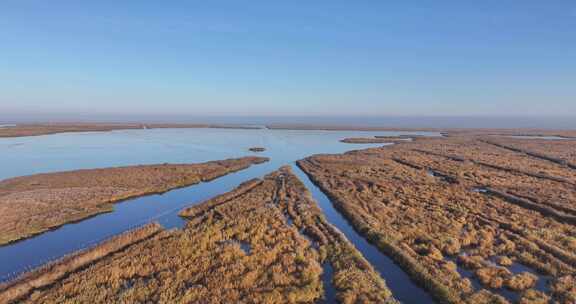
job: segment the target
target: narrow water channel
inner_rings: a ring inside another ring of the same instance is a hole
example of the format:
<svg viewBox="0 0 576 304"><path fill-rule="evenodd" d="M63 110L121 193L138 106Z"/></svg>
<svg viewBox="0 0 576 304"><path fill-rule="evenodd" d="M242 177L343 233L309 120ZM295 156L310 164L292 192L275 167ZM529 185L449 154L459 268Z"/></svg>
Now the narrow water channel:
<svg viewBox="0 0 576 304"><path fill-rule="evenodd" d="M182 227L185 222L178 215L179 211L188 206L194 205L231 190L246 180L262 177L286 164L292 164L297 160L317 153L341 153L354 149L381 146L381 144L351 145L340 143L339 139L347 137L364 137L378 135L401 135L401 132L355 132L268 130L232 130L204 129L166 130L132 130L119 132L62 134L31 138L0 139L0 158L3 168L0 174L0 179L30 174L87 168L98 168L123 165L170 162L175 163L192 163L247 155L247 142L266 147L267 151L259 155L270 157L270 161L211 181L173 190L163 194L145 196L115 204L113 212L98 215L80 222L67 224L56 229L0 248L0 282L14 278L17 274L34 268L78 250L86 248L127 230L156 220L166 228ZM431 299L424 291L416 286L400 268L357 233L334 208L326 196L310 182L307 176L294 165L294 171L305 184L326 214L327 220L342 231L374 267L378 270L397 299L407 303L431 303ZM327 288L325 303L333 303L336 293L331 283L333 268L325 264L323 279ZM438 134L422 132L421 135L438 136Z"/></svg>
<svg viewBox="0 0 576 304"><path fill-rule="evenodd" d="M352 227L342 214L337 211L330 200L309 178L298 166L292 165L293 171L309 190L330 223L338 228L354 245L374 267L386 281L387 285L392 292L395 298L404 303L434 303L434 301L428 293L413 282L405 272L388 257L379 251L377 247L371 244Z"/></svg>
<svg viewBox="0 0 576 304"><path fill-rule="evenodd" d="M324 296L321 300L316 303L320 304L325 304L336 303L336 290L332 282L332 279L334 275L334 271L332 265L327 261L322 265L323 271L321 279L323 283L324 289Z"/></svg>
<svg viewBox="0 0 576 304"><path fill-rule="evenodd" d="M184 226L185 221L177 215L183 208L200 203L213 197L232 190L241 183L250 179L260 177L271 171L269 165L261 164L221 177L209 182L202 183L156 195L145 196L129 200L116 204L113 212L103 214L78 222L65 225L56 229L15 243L0 247L0 282L8 280L20 273L34 268L56 259L66 254L85 248L130 229L156 220L167 229Z"/></svg>

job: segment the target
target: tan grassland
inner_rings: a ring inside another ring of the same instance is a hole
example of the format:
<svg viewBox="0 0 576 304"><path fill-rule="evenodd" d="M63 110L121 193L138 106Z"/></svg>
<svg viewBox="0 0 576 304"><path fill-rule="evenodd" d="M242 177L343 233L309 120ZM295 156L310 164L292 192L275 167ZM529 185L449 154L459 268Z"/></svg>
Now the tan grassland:
<svg viewBox="0 0 576 304"><path fill-rule="evenodd" d="M400 143L390 147L376 148L336 155L317 155L300 161L299 165L331 198L338 209L363 233L442 303L508 303L500 291L505 288L517 293L519 303L576 303L576 171L566 163L555 161L556 158L568 161L576 147L576 141L553 141L498 138L496 144L493 136L472 135L454 135L446 138L417 138L412 142ZM533 271L515 274L508 268L515 263L525 265ZM550 278L546 291L534 289L536 281ZM484 288L473 288L472 280L479 282ZM527 153L507 148L508 146L537 153ZM471 272L473 276L467 276L463 270Z"/></svg>
<svg viewBox="0 0 576 304"><path fill-rule="evenodd" d="M105 257L110 255L138 242L148 239L157 234L162 230L161 226L156 223L152 223L137 229L129 231L105 241L94 247L74 253L27 273L8 283L0 284L0 303L12 303L17 302L30 295L32 291L37 289L48 288L68 275L85 267Z"/></svg>
<svg viewBox="0 0 576 304"><path fill-rule="evenodd" d="M12 289L25 286L15 299L23 303L275 303L316 303L325 293L321 278L323 263L331 263L335 271L332 281L337 291L337 297L344 303L396 303L384 282L370 265L345 237L327 222L304 186L291 172L289 168L285 167L260 179L255 179L244 183L234 190L182 211L181 215L188 221L183 229L157 232L124 247L120 250L114 250L81 267L74 267L56 273L50 266L13 282L11 288L0 291L0 299L6 299L7 294L13 295ZM39 278L50 278L49 284L30 283Z"/></svg>

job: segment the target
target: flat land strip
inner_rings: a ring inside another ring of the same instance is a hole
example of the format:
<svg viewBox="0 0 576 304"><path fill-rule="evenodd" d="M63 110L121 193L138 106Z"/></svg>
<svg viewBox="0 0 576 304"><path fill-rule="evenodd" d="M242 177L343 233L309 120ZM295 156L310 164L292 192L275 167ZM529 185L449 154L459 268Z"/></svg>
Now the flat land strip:
<svg viewBox="0 0 576 304"><path fill-rule="evenodd" d="M363 131L418 132L436 132L452 136L475 136L479 135L484 136L488 135L503 136L555 136L569 138L576 138L576 130L551 130L523 128L522 129L508 128L424 128L410 128L388 127L373 127L353 125L333 125L311 124L270 124L266 126L268 129L305 130L343 131Z"/></svg>
<svg viewBox="0 0 576 304"><path fill-rule="evenodd" d="M356 229L378 246L380 250L393 258L411 277L443 303L549 303L576 303L576 170L570 166L576 150L576 140L513 139L475 134L466 134L440 138L417 138L412 142L400 143L389 147L375 148L336 155L315 155L297 163L331 199L337 208L352 222Z"/></svg>
<svg viewBox="0 0 576 304"><path fill-rule="evenodd" d="M355 137L351 138L345 138L339 141L343 143L356 144L372 144L372 143L376 144L380 143L387 144L400 142L404 142L410 140L409 138L393 137L365 137L367 138L361 137Z"/></svg>
<svg viewBox="0 0 576 304"><path fill-rule="evenodd" d="M35 136L71 132L89 132L102 131L100 132L125 129L142 129L143 125L133 124L53 124L24 124L22 125L18 125L0 128L0 138L5 137L12 137Z"/></svg>
<svg viewBox="0 0 576 304"><path fill-rule="evenodd" d="M265 162L268 158L258 157L243 157L245 158L232 159L195 164L174 164L148 165L72 171L33 175L13 178L0 181L0 245L5 244L46 231L70 222L81 220L99 213L112 211L115 202L144 195L165 192L172 189L211 180L229 173L247 168L251 165Z"/></svg>
<svg viewBox="0 0 576 304"><path fill-rule="evenodd" d="M81 123L75 124L60 123L58 124L20 124L13 126L0 128L0 138L34 136L46 135L62 133L85 132L102 132L118 130L145 129L172 128L226 128L249 129L257 129L257 127L244 126L238 125L195 124L117 124L111 124L97 123L93 124Z"/></svg>
<svg viewBox="0 0 576 304"><path fill-rule="evenodd" d="M85 132L102 132L118 130L146 129L179 128L213 128L236 129L260 129L263 127L237 124L175 123L56 123L28 123L24 124L18 124L5 127L0 127L0 138L34 136L46 135L62 133ZM313 130L336 131L372 131L395 132L437 132L447 136L484 136L488 135L495 136L533 136L540 137L555 136L568 139L576 139L576 131L570 130L513 129L470 129L448 128L407 128L385 127L366 127L339 125L317 125L295 124L273 124L265 126L265 128L275 130ZM404 136L402 135L398 137L388 136L376 136L376 138L389 138L392 143L403 138L417 137L419 135L413 135ZM366 139L353 139L352 141L360 140L361 141ZM383 141L375 140L377 144Z"/></svg>
<svg viewBox="0 0 576 304"><path fill-rule="evenodd" d="M70 267L65 276L61 275L66 266L45 268L16 280L0 293L0 298L23 303L129 303L144 302L167 303L316 303L323 297L326 287L322 282L323 264L330 263L334 270L332 283L337 292L337 298L343 303L396 303L385 283L372 267L343 235L327 222L305 187L292 173L287 166L260 179L249 180L234 190L182 211L181 215L188 221L184 228L158 232L154 229L144 237L138 237L136 242L128 243L119 250L107 250L106 254L81 267ZM52 278L38 283L37 277ZM128 238L119 237L120 242Z"/></svg>

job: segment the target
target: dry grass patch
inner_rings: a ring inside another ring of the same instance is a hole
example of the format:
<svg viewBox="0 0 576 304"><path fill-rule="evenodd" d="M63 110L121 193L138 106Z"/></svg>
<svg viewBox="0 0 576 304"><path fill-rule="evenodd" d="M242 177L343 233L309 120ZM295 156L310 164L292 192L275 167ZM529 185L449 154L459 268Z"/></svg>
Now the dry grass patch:
<svg viewBox="0 0 576 304"><path fill-rule="evenodd" d="M267 158L255 157L241 158L195 164L176 164L150 165L82 170L34 175L7 179L0 182L0 245L31 236L73 221L80 220L99 213L112 211L113 203L126 199L148 194L164 192L176 188L211 180L229 173L247 168L251 165L264 162Z"/></svg>
<svg viewBox="0 0 576 304"><path fill-rule="evenodd" d="M65 276L54 275L55 271L49 268L44 272L54 278L44 289L35 285L18 299L24 303L131 303L144 302L167 303L315 303L324 296L324 288L321 278L323 262L331 263L336 271L333 280L339 300L344 303L391 303L395 302L384 282L350 242L326 221L305 187L291 172L289 168L283 168L262 178L247 181L234 190L182 211L181 215L188 221L184 229L164 231L110 254L74 271L67 271Z"/></svg>
<svg viewBox="0 0 576 304"><path fill-rule="evenodd" d="M576 203L576 191L571 183L574 176L573 170L548 161L494 146L475 138L456 137L452 138L420 138L416 141L383 148L376 148L336 155L318 155L300 161L299 165L331 198L337 207L362 233L399 264L416 280L433 294L438 301L448 303L480 303L507 302L499 288L518 290L516 300L542 299L536 291L520 292L535 286L534 274L514 274L507 267L519 262L536 271L551 277L552 286L566 286L555 281L574 273L576 265L574 242L576 231L569 220ZM572 291L563 287L557 287L558 292L546 291L544 297L559 299L570 298ZM497 191L515 195L529 201L531 205L523 204L504 196L490 195ZM486 289L473 289L472 279L482 283ZM539 168L544 177L535 175L534 168ZM464 270L472 271L473 276L464 275ZM553 177L560 177L568 181L557 180ZM495 189L484 193L482 189Z"/></svg>

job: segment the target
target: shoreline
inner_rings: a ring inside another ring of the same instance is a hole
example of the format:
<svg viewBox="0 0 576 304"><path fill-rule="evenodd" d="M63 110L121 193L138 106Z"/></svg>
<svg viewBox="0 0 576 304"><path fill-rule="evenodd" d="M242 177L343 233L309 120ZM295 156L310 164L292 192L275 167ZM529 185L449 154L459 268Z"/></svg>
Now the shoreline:
<svg viewBox="0 0 576 304"><path fill-rule="evenodd" d="M30 295L34 290L48 288L71 274L87 268L95 264L99 261L124 250L136 244L149 240L154 237L165 231L160 224L153 222L109 238L91 247L76 251L62 257L46 264L21 274L12 281L5 282L0 284L0 300L4 303L15 303Z"/></svg>
<svg viewBox="0 0 576 304"><path fill-rule="evenodd" d="M548 137L558 137L567 140L576 139L576 130L564 129L507 128L433 128L367 127L348 125L322 125L300 124L270 124L262 125L230 124L156 123L149 124L145 123L28 123L24 124L15 124L0 128L0 138L12 138L38 136L68 133L97 132L106 132L122 130L157 129L200 129L204 128L219 129L260 130L283 130L306 131L347 131L384 132L436 132L443 136L507 136Z"/></svg>
<svg viewBox="0 0 576 304"><path fill-rule="evenodd" d="M99 132L107 132L123 130L156 129L199 129L203 128L226 129L233 129L256 130L262 129L262 127L235 125L201 124L82 124L78 123L72 124L63 124L19 124L0 128L0 138L10 138L27 137L49 135L68 133Z"/></svg>
<svg viewBox="0 0 576 304"><path fill-rule="evenodd" d="M115 204L147 195L160 194L176 189L210 181L228 174L245 169L255 164L259 164L269 160L263 157L246 157L241 158L192 164L156 165L147 165L93 169L88 169L31 175L12 178L0 181L0 209L6 209L2 216L9 217L3 226L5 236L0 241L0 247L9 245L59 228L67 224L82 221L103 213L112 212ZM136 180L150 171L154 172L160 179L167 178L157 185L157 179L142 179L136 183L148 183L148 186L134 185L129 179ZM28 209L24 207L17 210L8 208L13 201L18 201L22 204L29 205ZM17 225L22 220L16 221L9 219L26 217L33 224ZM35 210L38 206L48 208L41 213L28 214L26 210ZM77 201L85 201L83 209L78 212L75 208ZM41 200L51 196L53 206L45 207L46 201ZM114 187L109 186L101 179L108 180L110 185L117 183ZM88 191L89 196L85 198L79 195ZM37 217L47 213L51 216L47 218ZM50 183L63 184L56 187ZM162 175L160 171L165 171L166 175ZM81 183L87 179L86 184Z"/></svg>

